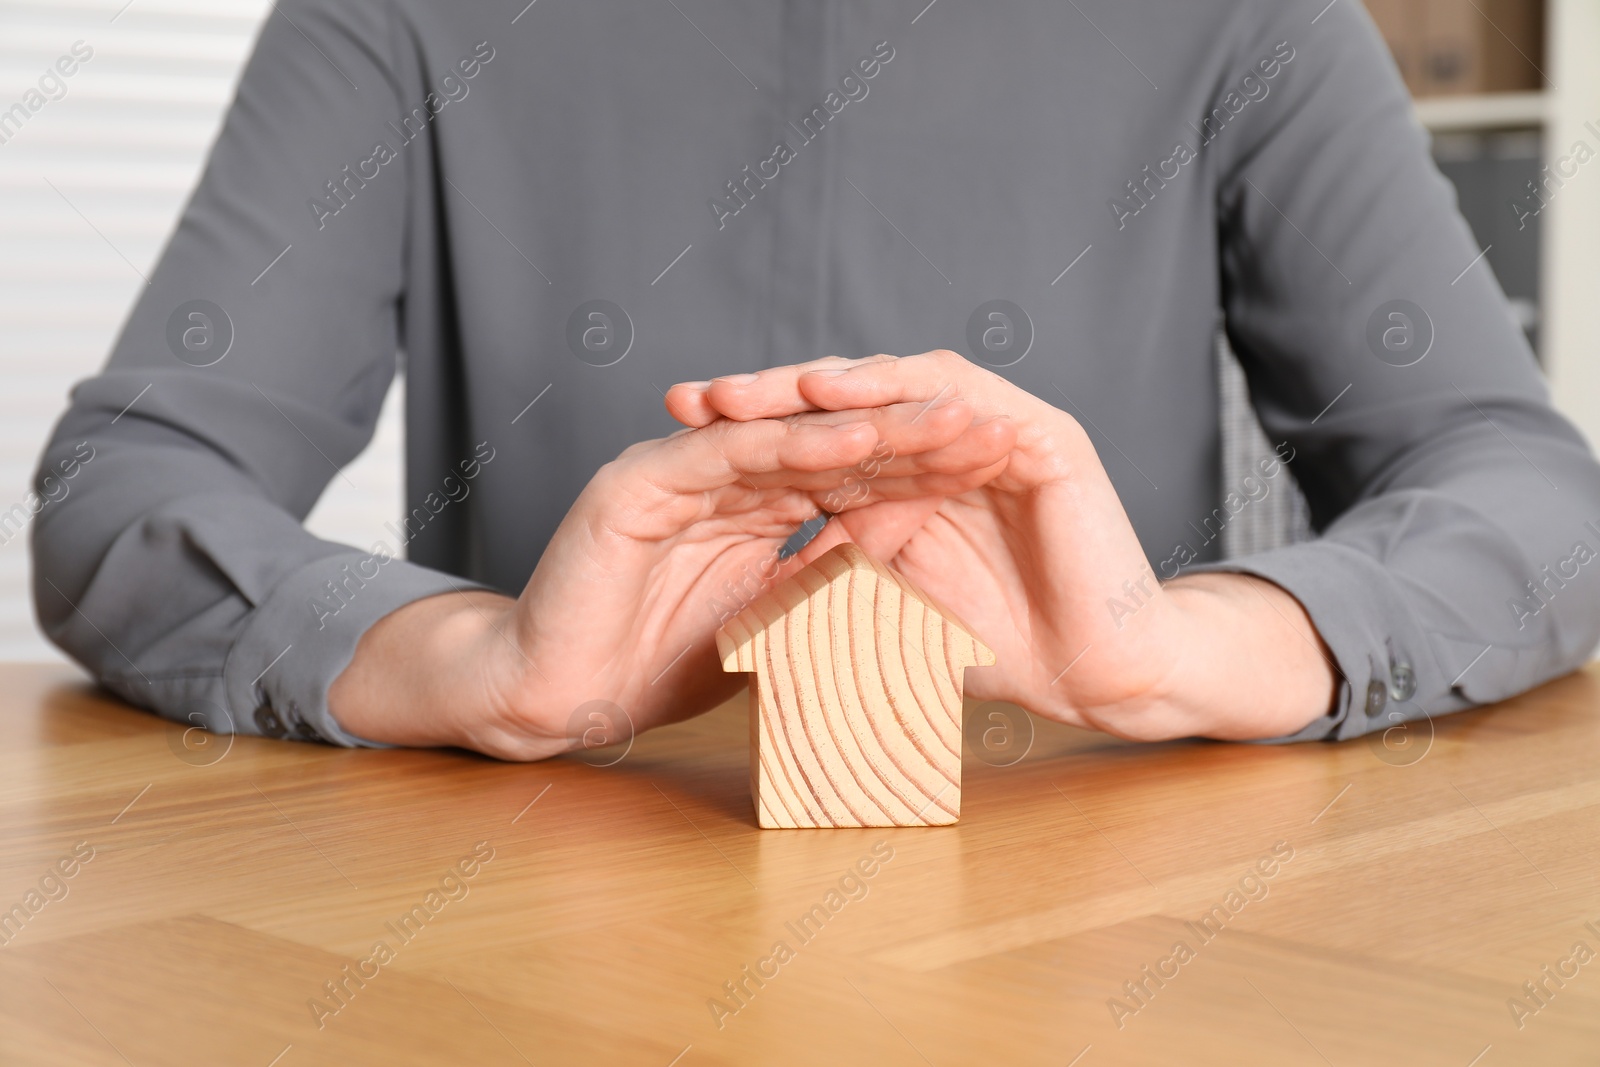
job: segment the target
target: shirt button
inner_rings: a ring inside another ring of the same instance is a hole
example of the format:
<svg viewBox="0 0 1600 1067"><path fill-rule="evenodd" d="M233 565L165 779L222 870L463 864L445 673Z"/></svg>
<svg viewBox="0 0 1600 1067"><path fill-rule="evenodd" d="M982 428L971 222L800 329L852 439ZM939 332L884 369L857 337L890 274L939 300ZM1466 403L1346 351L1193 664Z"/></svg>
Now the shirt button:
<svg viewBox="0 0 1600 1067"><path fill-rule="evenodd" d="M1368 685L1365 704L1365 712L1368 717L1376 717L1382 713L1388 700L1388 689L1384 682L1374 679Z"/></svg>
<svg viewBox="0 0 1600 1067"><path fill-rule="evenodd" d="M263 704L256 709L253 716L254 722L261 735L274 738L281 738L288 732L274 710L270 705Z"/></svg>
<svg viewBox="0 0 1600 1067"><path fill-rule="evenodd" d="M1408 664L1401 663L1392 666L1389 690L1391 698L1397 701L1409 701L1414 695L1416 691L1416 680L1414 672Z"/></svg>
<svg viewBox="0 0 1600 1067"><path fill-rule="evenodd" d="M291 700L285 716L288 728L292 729L295 734L307 738L317 738L318 734L313 726L303 718L297 704Z"/></svg>

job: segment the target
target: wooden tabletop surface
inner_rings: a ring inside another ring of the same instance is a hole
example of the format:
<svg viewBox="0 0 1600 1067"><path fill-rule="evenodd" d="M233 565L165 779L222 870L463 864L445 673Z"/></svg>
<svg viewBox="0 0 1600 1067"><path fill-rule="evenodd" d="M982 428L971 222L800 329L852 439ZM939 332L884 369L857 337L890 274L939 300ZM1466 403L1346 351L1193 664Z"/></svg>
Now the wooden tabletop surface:
<svg viewBox="0 0 1600 1067"><path fill-rule="evenodd" d="M758 831L751 811L742 705L577 758L514 766L455 752L341 750L291 742L197 737L103 696L65 667L3 666L0 677L0 937L0 1063L64 1065L551 1064L905 1064L1400 1064L1448 1067L1600 1063L1600 668L1563 679L1510 704L1442 719L1405 737L1283 747L1196 743L1135 745L1040 722L1030 747L985 708L966 713L991 732L989 748L966 754L961 822L937 828Z"/></svg>

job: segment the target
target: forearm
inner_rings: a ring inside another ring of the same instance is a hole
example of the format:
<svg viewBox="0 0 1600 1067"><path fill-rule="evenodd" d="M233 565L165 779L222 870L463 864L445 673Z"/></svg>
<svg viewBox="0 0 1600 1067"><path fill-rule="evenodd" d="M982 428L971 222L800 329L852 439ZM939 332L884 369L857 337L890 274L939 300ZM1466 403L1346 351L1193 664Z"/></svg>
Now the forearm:
<svg viewBox="0 0 1600 1067"><path fill-rule="evenodd" d="M1209 573L1183 577L1163 584L1159 597L1161 616L1146 636L1153 655L1158 645L1165 644L1169 665L1160 682L1125 706L1084 709L1084 717L1102 730L1147 741L1198 735L1223 740L1268 739L1293 733L1333 709L1340 679L1320 635L1302 605L1281 587L1262 579L1238 573Z"/></svg>
<svg viewBox="0 0 1600 1067"><path fill-rule="evenodd" d="M329 710L344 729L364 739L381 743L421 747L451 745L471 747L512 758L552 754L512 751L494 723L501 720L498 695L516 687L516 681L500 678L508 660L522 656L515 643L515 599L482 590L464 590L418 599L382 617L361 636L352 659L328 689Z"/></svg>

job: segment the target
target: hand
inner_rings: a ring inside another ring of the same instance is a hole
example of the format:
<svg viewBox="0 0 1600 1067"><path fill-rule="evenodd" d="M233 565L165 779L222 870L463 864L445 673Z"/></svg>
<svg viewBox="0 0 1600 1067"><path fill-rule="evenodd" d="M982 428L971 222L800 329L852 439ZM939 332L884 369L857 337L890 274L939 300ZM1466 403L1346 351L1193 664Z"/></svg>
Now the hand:
<svg viewBox="0 0 1600 1067"><path fill-rule="evenodd" d="M1330 709L1335 689L1331 661L1299 601L1272 583L1238 574L1192 576L1157 582L1117 495L1085 431L1072 417L950 351L899 358L832 359L702 383L682 383L668 392L668 409L690 426L716 419L770 419L823 410L855 418L882 405L922 404L953 397L968 403L979 416L1006 419L1015 426L1016 445L1004 470L966 492L942 497L862 501L813 542L818 551L848 537L889 564L964 621L998 656L997 666L969 672L966 692L979 699L1008 699L1057 720L1140 740L1200 735L1229 739L1272 737L1296 730Z"/></svg>
<svg viewBox="0 0 1600 1067"><path fill-rule="evenodd" d="M519 599L476 591L425 598L385 616L364 635L349 666L330 687L329 708L344 728L367 740L412 745L458 745L507 759L537 759L580 747L589 722L573 712L597 699L619 706L637 731L689 717L729 696L743 679L721 672L713 638L723 618L824 550L812 546L799 556L780 562L777 551L798 526L819 514L819 499L853 507L843 492L870 467L875 498L916 504L888 525L909 537L918 515L951 494L968 492L1004 470L1015 434L1005 420L978 420L969 404L956 400L938 406L888 404L862 414L813 413L782 420L722 421L631 447L597 473L557 529Z"/></svg>

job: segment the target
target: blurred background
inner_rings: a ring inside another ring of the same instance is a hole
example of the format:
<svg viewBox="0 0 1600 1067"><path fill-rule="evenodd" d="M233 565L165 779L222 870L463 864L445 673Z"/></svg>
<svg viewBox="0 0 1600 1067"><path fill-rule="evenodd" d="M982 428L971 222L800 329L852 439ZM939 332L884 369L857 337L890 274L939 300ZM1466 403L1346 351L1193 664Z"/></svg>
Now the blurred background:
<svg viewBox="0 0 1600 1067"><path fill-rule="evenodd" d="M153 267L202 166L255 35L272 10L267 0L0 0L0 390L0 660L60 660L35 628L28 590L26 531L3 516L27 495L33 464L73 382L96 371ZM1557 404L1595 441L1600 440L1600 157L1581 165L1572 158L1577 141L1600 154L1600 4L1593 0L1365 0L1415 98L1418 121L1433 133L1434 158L1458 191L1461 207L1552 382ZM401 513L402 425L397 381L371 445L342 479L334 480L308 521L319 536L368 545ZM75 73L36 89L62 56L78 56Z"/></svg>
<svg viewBox="0 0 1600 1067"><path fill-rule="evenodd" d="M26 539L4 522L3 513L27 493L32 469L73 383L98 369L159 256L195 183L261 24L273 8L267 0L0 0L0 203L0 410L0 660L64 660L37 630L29 596ZM374 441L342 479L335 478L307 523L319 536L366 545L383 535L382 522L399 519L402 497L400 392L392 389ZM94 52L65 82L65 95L48 100L19 127L3 115L79 40Z"/></svg>

